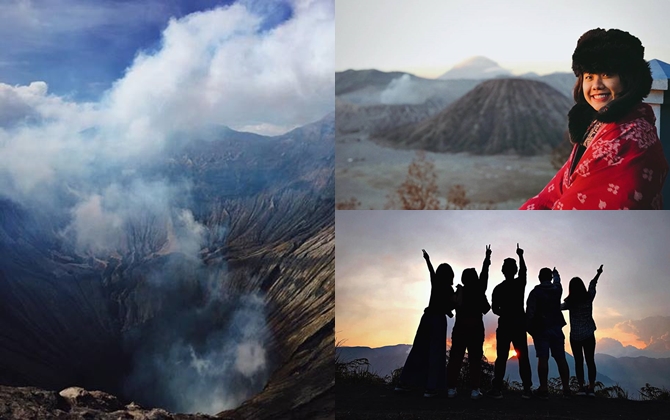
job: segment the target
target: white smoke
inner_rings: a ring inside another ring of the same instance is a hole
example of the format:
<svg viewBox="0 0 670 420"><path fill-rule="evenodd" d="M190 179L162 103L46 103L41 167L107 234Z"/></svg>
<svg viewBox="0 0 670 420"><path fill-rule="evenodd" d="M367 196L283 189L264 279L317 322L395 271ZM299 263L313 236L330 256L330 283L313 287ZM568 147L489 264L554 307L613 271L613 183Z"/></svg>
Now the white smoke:
<svg viewBox="0 0 670 420"><path fill-rule="evenodd" d="M420 88L420 84L413 80L409 74L405 74L400 77L392 80L386 88L385 90L380 93L380 99L381 103L390 105L397 104L418 104L423 103L426 99L426 95Z"/></svg>
<svg viewBox="0 0 670 420"><path fill-rule="evenodd" d="M245 1L169 21L157 51L139 52L122 77L98 102L80 103L49 93L47 84L38 80L26 86L0 85L0 197L14 200L27 208L66 216L61 233L78 252L98 255L119 252L170 254L165 260L188 267L187 274L197 273L197 285L205 295L199 307L178 308L167 303L183 303L178 287L188 280L166 270L155 274L145 287L152 293L175 293L174 302L159 300L156 306L173 317L161 324L150 326L156 329L127 346L140 349L134 355L135 369L128 379L128 393L145 394L146 400L159 401L175 411L204 411L212 413L234 407L262 389L271 371L266 348L268 339L263 298L256 296L237 296L222 285L226 277L212 276L198 258L204 245L224 238L227 230L222 226L204 226L189 207L189 185L156 177L150 166L167 160L166 149L174 141L193 138L214 124L265 134L278 134L319 119L334 108L334 3L330 0L295 0L282 3L291 7L291 18L266 28L273 7L268 2Z"/></svg>
<svg viewBox="0 0 670 420"><path fill-rule="evenodd" d="M234 129L255 130L260 134L277 134L317 120L332 110L334 85L334 6L329 0L297 1L291 2L292 18L268 30L261 28L265 17L258 13L273 11L268 7L261 7L252 2L233 4L171 20L163 34L160 48L154 52L140 52L121 79L117 80L99 103L77 103L48 93L48 86L43 82L35 82L27 86L0 85L0 156L0 194L24 202L31 197L47 195L54 185L76 179L95 178L103 167L144 161L163 152L166 142L177 134L186 138L211 125L225 125Z"/></svg>
<svg viewBox="0 0 670 420"><path fill-rule="evenodd" d="M265 303L259 295L247 295L233 298L209 292L210 299L198 313L177 313L178 321L154 326L151 334L153 338L149 340L144 339L136 357L134 370L127 379L126 386L132 395L149 395L152 401L158 401L165 407L178 412L202 412L213 414L236 407L244 401L261 390L267 381L270 371L266 350L269 334L266 326ZM205 337L189 338L188 334L177 334L180 338L174 339L174 330L180 328L203 329L203 325L215 324L212 314L216 306L233 308L226 324L216 328L207 327Z"/></svg>

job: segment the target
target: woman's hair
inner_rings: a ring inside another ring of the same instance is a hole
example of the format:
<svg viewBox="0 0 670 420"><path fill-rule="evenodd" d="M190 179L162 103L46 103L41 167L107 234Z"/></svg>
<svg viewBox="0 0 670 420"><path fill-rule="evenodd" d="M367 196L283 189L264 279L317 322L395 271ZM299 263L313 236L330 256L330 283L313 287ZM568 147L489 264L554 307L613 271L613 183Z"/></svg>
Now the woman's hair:
<svg viewBox="0 0 670 420"><path fill-rule="evenodd" d="M588 293L582 279L578 277L575 277L570 280L569 287L569 295L563 300L568 304L573 305L577 305L586 302L588 298Z"/></svg>
<svg viewBox="0 0 670 420"><path fill-rule="evenodd" d="M468 268L464 270L463 270L462 274L461 281L464 286L467 286L473 282L478 280L478 276L477 272L475 268Z"/></svg>
<svg viewBox="0 0 670 420"><path fill-rule="evenodd" d="M454 274L452 267L448 264L447 263L443 263L438 266L436 271L435 273L437 278L440 279L446 278L449 281L453 282Z"/></svg>

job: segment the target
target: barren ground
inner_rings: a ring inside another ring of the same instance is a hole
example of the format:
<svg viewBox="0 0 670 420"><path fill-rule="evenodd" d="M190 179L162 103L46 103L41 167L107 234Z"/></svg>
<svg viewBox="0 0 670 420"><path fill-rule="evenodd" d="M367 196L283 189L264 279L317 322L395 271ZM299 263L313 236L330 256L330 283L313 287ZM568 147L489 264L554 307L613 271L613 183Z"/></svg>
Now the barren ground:
<svg viewBox="0 0 670 420"><path fill-rule="evenodd" d="M540 191L556 172L550 163L550 156L523 157L511 155L477 156L464 153L452 154L426 152L426 157L434 162L437 175L437 182L442 204L446 204L446 197L450 187L457 184L464 185L468 198L474 203L494 202L496 209L515 209ZM359 209L383 209L388 200L387 196L393 192L406 178L409 165L416 155L416 150L398 150L381 146L369 140L367 134L356 133L336 136L336 202L340 203L354 197L361 203Z"/></svg>

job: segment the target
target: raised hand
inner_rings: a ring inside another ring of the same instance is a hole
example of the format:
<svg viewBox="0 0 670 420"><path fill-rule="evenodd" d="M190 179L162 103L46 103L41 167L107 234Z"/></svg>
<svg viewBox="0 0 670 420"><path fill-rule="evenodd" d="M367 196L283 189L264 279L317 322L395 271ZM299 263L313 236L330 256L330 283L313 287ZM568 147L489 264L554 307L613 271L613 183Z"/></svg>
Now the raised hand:
<svg viewBox="0 0 670 420"><path fill-rule="evenodd" d="M556 267L554 267L552 271L553 276L554 275L558 275L559 274L557 270L556 271Z"/></svg>
<svg viewBox="0 0 670 420"><path fill-rule="evenodd" d="M600 274L603 272L603 266L601 263L601 266L597 269L597 273Z"/></svg>
<svg viewBox="0 0 670 420"><path fill-rule="evenodd" d="M427 261L429 260L429 256L427 252L426 253L425 249L422 249L424 259L428 260Z"/></svg>
<svg viewBox="0 0 670 420"><path fill-rule="evenodd" d="M524 250L520 248L518 243L517 242L517 247L516 251L517 255L522 256L524 252Z"/></svg>
<svg viewBox="0 0 670 420"><path fill-rule="evenodd" d="M486 246L486 258L490 258L492 252L490 246L490 244Z"/></svg>

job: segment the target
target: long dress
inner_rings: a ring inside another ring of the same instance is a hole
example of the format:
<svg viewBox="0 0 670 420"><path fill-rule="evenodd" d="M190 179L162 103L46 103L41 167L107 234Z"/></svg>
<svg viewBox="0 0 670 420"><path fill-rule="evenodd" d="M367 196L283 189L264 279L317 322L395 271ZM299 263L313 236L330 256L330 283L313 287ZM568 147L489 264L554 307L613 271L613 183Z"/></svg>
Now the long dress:
<svg viewBox="0 0 670 420"><path fill-rule="evenodd" d="M438 280L430 262L427 262L431 276L431 294L428 307L424 311L417 330L412 347L403 367L400 379L400 385L407 386L424 387L424 389L432 391L446 387L445 367L446 361L447 315L451 316L453 305L452 297L454 293L452 287L441 280Z"/></svg>

